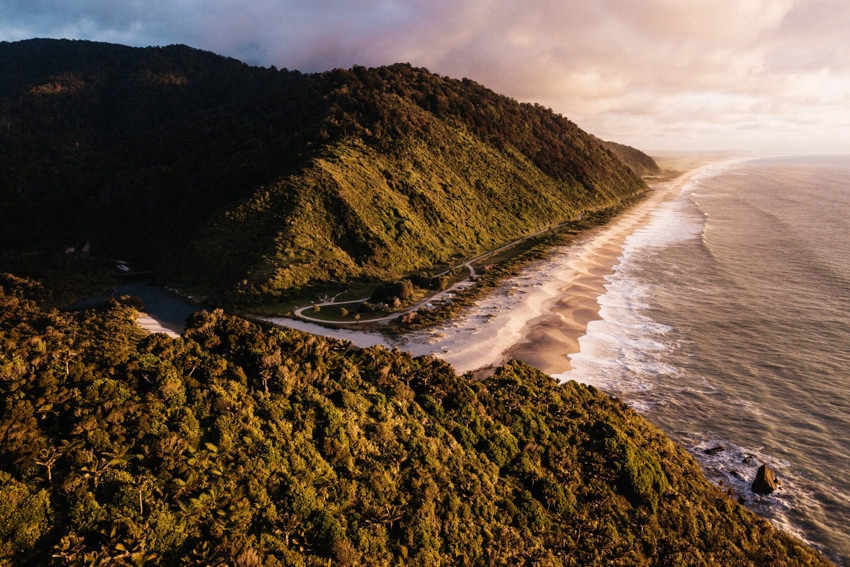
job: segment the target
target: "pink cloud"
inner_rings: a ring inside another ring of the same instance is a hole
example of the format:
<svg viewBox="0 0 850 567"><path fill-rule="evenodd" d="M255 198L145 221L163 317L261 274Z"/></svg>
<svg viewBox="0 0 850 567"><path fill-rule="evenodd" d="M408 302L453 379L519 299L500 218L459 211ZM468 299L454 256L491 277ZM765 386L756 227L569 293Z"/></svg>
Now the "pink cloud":
<svg viewBox="0 0 850 567"><path fill-rule="evenodd" d="M403 61L446 75L472 78L503 94L552 107L598 135L641 146L657 146L667 137L670 146L681 146L681 136L708 146L724 143L723 131L739 133L747 111L763 131L753 133L751 143L770 152L783 129L797 131L800 149L835 147L850 140L846 125L848 80L850 75L850 5L843 0L738 0L734 2L662 0L542 0L527 4L508 0L431 1L405 0L207 0L113 2L105 0L13 0L0 28L0 39L61 35L136 44L185 43L259 64L313 71L356 65L374 66ZM824 121L816 136L798 125L801 115ZM709 125L696 117L694 101L700 101L698 114L716 117Z"/></svg>

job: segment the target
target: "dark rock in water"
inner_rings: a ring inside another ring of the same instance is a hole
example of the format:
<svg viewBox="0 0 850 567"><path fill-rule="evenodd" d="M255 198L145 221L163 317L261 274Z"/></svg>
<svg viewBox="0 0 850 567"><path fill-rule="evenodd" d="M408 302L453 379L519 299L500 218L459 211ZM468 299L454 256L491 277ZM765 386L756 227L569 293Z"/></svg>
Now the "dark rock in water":
<svg viewBox="0 0 850 567"><path fill-rule="evenodd" d="M755 456L750 454L747 454L742 461L742 463L747 464L751 464L755 463Z"/></svg>
<svg viewBox="0 0 850 567"><path fill-rule="evenodd" d="M766 465L763 464L758 471L755 479L751 487L752 492L760 494L769 494L778 489L781 484L774 471Z"/></svg>
<svg viewBox="0 0 850 567"><path fill-rule="evenodd" d="M719 453L724 451L725 447L719 445L709 448L703 450L703 453L707 455L712 456Z"/></svg>

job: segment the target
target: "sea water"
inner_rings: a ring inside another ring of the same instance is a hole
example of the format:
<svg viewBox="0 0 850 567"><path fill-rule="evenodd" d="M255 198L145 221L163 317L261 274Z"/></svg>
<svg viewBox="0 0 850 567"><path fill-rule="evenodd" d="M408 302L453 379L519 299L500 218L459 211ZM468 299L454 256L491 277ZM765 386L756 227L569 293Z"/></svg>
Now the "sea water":
<svg viewBox="0 0 850 567"><path fill-rule="evenodd" d="M571 370L555 377L591 384L626 401L692 452L710 479L728 489L755 512L812 544L841 566L850 562L850 432L850 158L801 158L726 162L703 167L674 197L657 205L648 224L628 235L599 302L599 319L589 323L578 353L569 356ZM501 363L512 345L523 341L525 332L539 322L562 288L569 289L575 275L572 263L608 233L604 231L533 264L456 320L391 341L379 334L348 330L335 332L301 322L275 318L275 324L345 338L361 346L379 345L443 357L463 372ZM783 487L769 496L754 495L749 488L762 462L776 470Z"/></svg>
<svg viewBox="0 0 850 567"><path fill-rule="evenodd" d="M691 451L710 479L728 488L749 507L785 530L803 538L840 565L850 565L850 279L850 158L807 158L731 161L702 168L675 198L659 206L650 223L627 238L617 267L607 278L606 293L600 297L600 319L589 324L578 353L571 356L571 370L558 377L591 384L626 401ZM764 497L751 493L749 486L762 462L774 468L783 484L780 490Z"/></svg>

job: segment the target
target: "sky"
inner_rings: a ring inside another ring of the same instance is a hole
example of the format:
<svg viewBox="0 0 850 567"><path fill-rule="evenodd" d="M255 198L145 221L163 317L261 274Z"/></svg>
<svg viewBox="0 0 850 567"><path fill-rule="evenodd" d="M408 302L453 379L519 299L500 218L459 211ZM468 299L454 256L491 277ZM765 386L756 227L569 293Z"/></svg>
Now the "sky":
<svg viewBox="0 0 850 567"><path fill-rule="evenodd" d="M313 72L356 65L375 66L406 62L446 76L471 79L516 100L543 104L601 138L628 144L652 153L729 151L760 155L850 153L850 2L844 0L183 0L0 0L0 42L40 37L85 39L137 46L183 44L233 57L251 64Z"/></svg>

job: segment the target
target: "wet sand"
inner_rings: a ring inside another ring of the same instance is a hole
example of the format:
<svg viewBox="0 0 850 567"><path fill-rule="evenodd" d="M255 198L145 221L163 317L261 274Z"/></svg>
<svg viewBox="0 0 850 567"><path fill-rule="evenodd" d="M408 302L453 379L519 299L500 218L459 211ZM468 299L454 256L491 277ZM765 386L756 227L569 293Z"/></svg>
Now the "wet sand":
<svg viewBox="0 0 850 567"><path fill-rule="evenodd" d="M609 225L601 227L574 245L576 253L566 261L570 270L554 299L547 305L547 312L527 322L522 332L523 339L506 349L503 360L516 359L524 361L549 374L560 374L570 370L570 355L580 351L579 338L585 334L589 322L599 319L600 306L597 299L605 293L606 277L613 272L618 262L626 238L651 220L654 211L658 205L678 193L682 186L690 181L700 165L704 165L708 161L691 159L672 163L673 167L689 167L688 171L672 179L650 183L652 193L642 202L616 219Z"/></svg>
<svg viewBox="0 0 850 567"><path fill-rule="evenodd" d="M180 334L174 330L164 326L162 322L145 313L139 313L136 320L138 326L150 333L163 333L172 338L179 338Z"/></svg>

